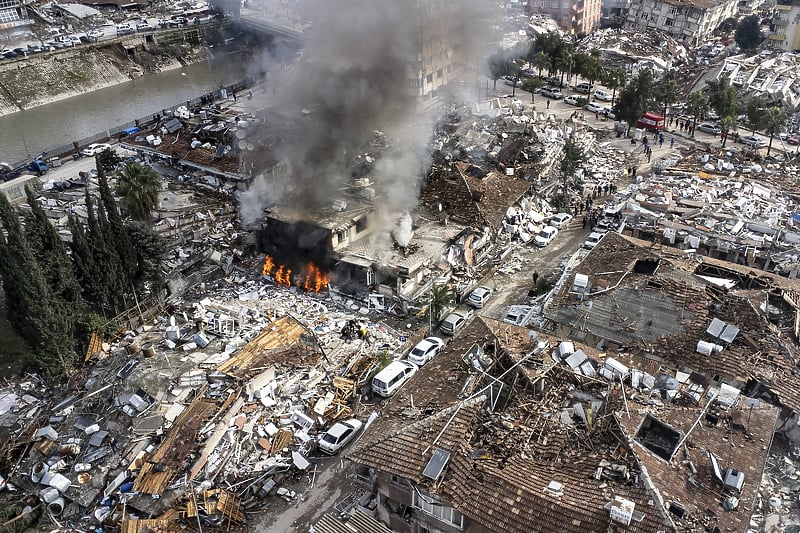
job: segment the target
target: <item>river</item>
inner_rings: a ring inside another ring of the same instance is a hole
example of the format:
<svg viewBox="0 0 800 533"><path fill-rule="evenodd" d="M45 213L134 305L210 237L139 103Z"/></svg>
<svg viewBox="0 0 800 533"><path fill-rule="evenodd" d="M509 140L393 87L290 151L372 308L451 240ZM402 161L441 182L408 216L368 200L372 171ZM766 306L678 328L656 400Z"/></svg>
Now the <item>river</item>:
<svg viewBox="0 0 800 533"><path fill-rule="evenodd" d="M229 56L168 71L144 76L125 83L0 117L0 161L17 162L52 147L65 145L187 101L219 87L243 79L246 75L246 66L238 56L234 62Z"/></svg>

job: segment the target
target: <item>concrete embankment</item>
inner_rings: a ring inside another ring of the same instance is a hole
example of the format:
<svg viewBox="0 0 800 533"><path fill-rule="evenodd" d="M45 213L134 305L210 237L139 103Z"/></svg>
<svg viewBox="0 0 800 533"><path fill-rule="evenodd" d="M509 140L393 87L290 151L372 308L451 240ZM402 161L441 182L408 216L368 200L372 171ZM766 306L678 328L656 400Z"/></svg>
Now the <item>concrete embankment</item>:
<svg viewBox="0 0 800 533"><path fill-rule="evenodd" d="M155 36L134 36L105 43L86 45L64 50L33 55L26 58L0 63L0 116L65 99L122 83L146 74L177 68L186 64L206 59L208 51L196 29L190 42L186 39L186 30L160 32Z"/></svg>

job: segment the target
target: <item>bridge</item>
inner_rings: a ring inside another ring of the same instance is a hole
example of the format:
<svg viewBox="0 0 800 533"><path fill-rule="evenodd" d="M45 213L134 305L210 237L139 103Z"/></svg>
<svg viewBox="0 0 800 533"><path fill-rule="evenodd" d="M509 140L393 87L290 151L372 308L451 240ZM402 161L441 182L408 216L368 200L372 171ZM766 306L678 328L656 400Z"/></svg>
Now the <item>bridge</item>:
<svg viewBox="0 0 800 533"><path fill-rule="evenodd" d="M303 41L305 32L311 27L311 22L306 19L289 3L285 3L281 0L259 0L257 4L247 5L241 8L240 15L241 23L259 32L273 35L277 37L297 41Z"/></svg>

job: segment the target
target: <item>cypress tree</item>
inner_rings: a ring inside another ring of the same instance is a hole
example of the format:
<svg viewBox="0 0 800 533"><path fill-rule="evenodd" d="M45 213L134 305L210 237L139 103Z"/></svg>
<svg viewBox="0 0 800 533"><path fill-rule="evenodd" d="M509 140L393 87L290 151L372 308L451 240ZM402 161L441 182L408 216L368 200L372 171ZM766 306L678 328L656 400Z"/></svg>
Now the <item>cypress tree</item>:
<svg viewBox="0 0 800 533"><path fill-rule="evenodd" d="M157 291L163 283L163 278L161 267L167 248L167 241L146 224L139 222L132 222L127 225L127 229L134 245L136 256L136 268L133 278L133 283L137 290L148 289L152 291Z"/></svg>
<svg viewBox="0 0 800 533"><path fill-rule="evenodd" d="M84 226L77 218L70 214L68 217L68 224L72 237L70 245L72 263L75 275L80 284L84 298L88 301L95 305L99 304L94 289L94 284L97 280L94 279L95 268L91 251Z"/></svg>
<svg viewBox="0 0 800 533"><path fill-rule="evenodd" d="M80 288L65 246L58 233L30 188L26 188L26 195L31 211L25 218L25 234L35 256L52 292L66 304L75 308L81 307Z"/></svg>
<svg viewBox="0 0 800 533"><path fill-rule="evenodd" d="M130 237L121 217L117 203L114 198L105 175L105 171L98 166L98 178L100 195L107 217L109 225L109 231L112 242L111 243L118 256L121 269L125 276L123 282L123 286L128 287L136 270L136 253L132 245Z"/></svg>
<svg viewBox="0 0 800 533"><path fill-rule="evenodd" d="M102 236L101 241L105 245L98 249L100 256L95 256L96 264L100 265L104 271L107 277L107 286L109 290L109 302L114 306L115 310L119 310L119 304L123 302L123 295L127 290L127 277L125 273L118 254L114 244L114 236L102 200L97 203L96 221L98 230Z"/></svg>
<svg viewBox="0 0 800 533"><path fill-rule="evenodd" d="M54 296L23 232L18 216L4 195L0 195L0 217L8 237L0 237L0 270L2 274L4 288L9 305L9 322L33 349L37 365L46 377L53 378L66 375L72 368L76 360L76 354L72 346L70 313L62 301Z"/></svg>
<svg viewBox="0 0 800 533"><path fill-rule="evenodd" d="M91 275L90 280L92 299L97 307L104 308L110 306L114 274L110 271L112 266L107 264L106 258L108 254L103 232L100 227L92 198L87 189L86 196L87 218L87 227L86 236L91 259Z"/></svg>

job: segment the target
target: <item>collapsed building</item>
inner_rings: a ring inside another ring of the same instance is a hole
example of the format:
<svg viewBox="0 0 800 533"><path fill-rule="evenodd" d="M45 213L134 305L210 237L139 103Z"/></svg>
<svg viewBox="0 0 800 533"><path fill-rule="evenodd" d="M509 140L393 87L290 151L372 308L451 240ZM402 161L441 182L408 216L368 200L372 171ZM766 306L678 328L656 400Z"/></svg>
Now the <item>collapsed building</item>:
<svg viewBox="0 0 800 533"><path fill-rule="evenodd" d="M416 531L422 528L454 528L465 531L607 531L611 528L632 531L678 531L693 527L746 532L753 511L777 413L775 407L728 396L722 402L718 391L671 372L654 362L627 367L615 353L480 317L473 323L383 408L382 416L347 455L357 464L357 478L377 499L376 515L394 531ZM740 447L731 456L726 439L758 443ZM697 420L715 421L697 427Z"/></svg>

